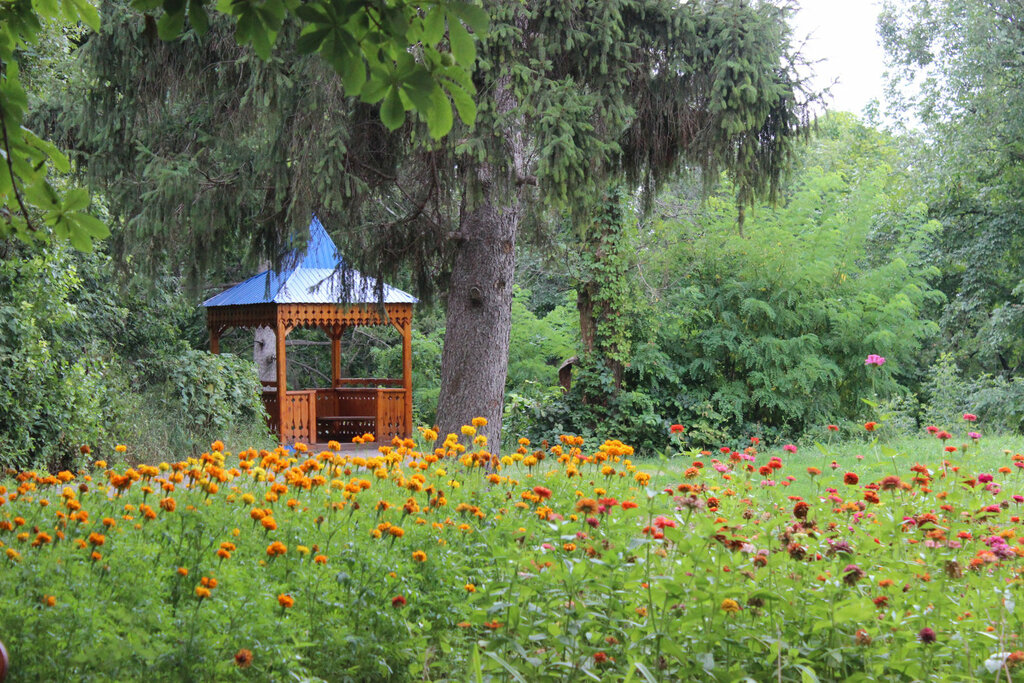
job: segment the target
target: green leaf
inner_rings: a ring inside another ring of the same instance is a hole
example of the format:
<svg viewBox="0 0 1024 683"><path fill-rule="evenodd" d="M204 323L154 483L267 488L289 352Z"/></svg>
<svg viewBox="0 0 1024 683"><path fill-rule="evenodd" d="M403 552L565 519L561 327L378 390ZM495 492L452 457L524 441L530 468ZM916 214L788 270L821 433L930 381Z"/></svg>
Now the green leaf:
<svg viewBox="0 0 1024 683"><path fill-rule="evenodd" d="M66 212L74 212L82 210L88 207L90 202L90 197L88 191L84 188L74 188L65 195L63 210Z"/></svg>
<svg viewBox="0 0 1024 683"><path fill-rule="evenodd" d="M299 54L311 54L317 51L321 46L330 32L330 29L322 28L307 28L299 37L296 42L296 49ZM339 64L325 56L324 57L333 68L340 73Z"/></svg>
<svg viewBox="0 0 1024 683"><path fill-rule="evenodd" d="M185 19L185 12L182 10L174 13L166 13L161 16L157 22L158 35L161 40L168 41L178 37L182 31Z"/></svg>
<svg viewBox="0 0 1024 683"><path fill-rule="evenodd" d="M512 676L512 678L520 683L528 683L520 672L519 672L506 661L492 651L486 651L484 654L494 660Z"/></svg>
<svg viewBox="0 0 1024 683"><path fill-rule="evenodd" d="M404 124L405 114L397 88L391 87L387 92L380 110L380 116L381 120L389 130L396 130Z"/></svg>
<svg viewBox="0 0 1024 683"><path fill-rule="evenodd" d="M442 38L444 34L445 22L445 15L443 10L439 7L434 7L428 11L423 20L423 33L422 38L423 42L429 45L436 45Z"/></svg>
<svg viewBox="0 0 1024 683"><path fill-rule="evenodd" d="M71 0L77 12L77 16L68 18L75 20L82 20L91 30L99 32L101 25L101 21L98 10L89 0Z"/></svg>
<svg viewBox="0 0 1024 683"><path fill-rule="evenodd" d="M474 126L477 110L475 103L470 95L460 85L448 82L448 92L461 120L468 126Z"/></svg>
<svg viewBox="0 0 1024 683"><path fill-rule="evenodd" d="M470 66L474 61L476 56L474 41L472 37L460 22L449 17L449 40L452 54L455 58L457 63L464 66Z"/></svg>
<svg viewBox="0 0 1024 683"><path fill-rule="evenodd" d="M201 36L206 34L209 28L209 20L204 3L200 0L189 0L189 21L197 33Z"/></svg>
<svg viewBox="0 0 1024 683"><path fill-rule="evenodd" d="M451 10L476 33L481 34L487 31L490 21L488 14L482 7L467 3L455 3L451 6Z"/></svg>
<svg viewBox="0 0 1024 683"><path fill-rule="evenodd" d="M81 230L90 237L94 239L103 239L110 236L110 232L109 227L102 221L90 214L80 213L77 219Z"/></svg>

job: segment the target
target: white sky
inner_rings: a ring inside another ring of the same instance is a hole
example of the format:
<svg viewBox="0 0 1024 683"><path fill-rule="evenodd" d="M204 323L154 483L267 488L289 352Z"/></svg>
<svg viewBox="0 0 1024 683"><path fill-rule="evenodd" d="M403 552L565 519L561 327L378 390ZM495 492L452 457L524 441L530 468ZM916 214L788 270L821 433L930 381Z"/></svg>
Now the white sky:
<svg viewBox="0 0 1024 683"><path fill-rule="evenodd" d="M834 80L839 80L832 88L833 99L829 110L848 111L861 115L863 107L875 98L884 104L883 90L884 54L877 37L876 20L881 7L880 0L799 0L800 7L795 16L795 40L798 45L804 37L809 37L803 51L809 61L823 60L816 64L813 82L817 89L827 86Z"/></svg>

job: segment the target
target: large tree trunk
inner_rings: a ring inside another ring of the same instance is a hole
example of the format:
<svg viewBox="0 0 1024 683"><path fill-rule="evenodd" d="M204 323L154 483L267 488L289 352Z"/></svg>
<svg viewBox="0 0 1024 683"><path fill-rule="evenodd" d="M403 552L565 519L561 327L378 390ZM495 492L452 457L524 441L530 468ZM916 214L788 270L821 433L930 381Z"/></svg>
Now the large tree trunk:
<svg viewBox="0 0 1024 683"><path fill-rule="evenodd" d="M490 452L499 453L502 421L502 413L510 338L514 269L514 248L520 220L518 192L502 193L500 188L485 182L482 197L476 207L463 215L458 236L447 306L446 328L441 367L441 384L438 402L438 422L441 438L450 433L458 434L462 425L470 424L474 417L485 417L489 424L480 431L488 436Z"/></svg>
<svg viewBox="0 0 1024 683"><path fill-rule="evenodd" d="M521 218L521 187L518 180L525 176L525 146L521 127L513 125L502 134L504 159L497 163L480 163L475 170L480 193L470 208L464 196L459 229L454 237L456 245L447 302L446 327L441 366L441 380L437 417L440 439L470 423L474 417L485 417L488 423L481 431L488 439L488 451L500 454L503 403L509 351L515 262L515 244ZM504 78L494 87L494 109L503 115L514 111L518 103L509 86L509 80Z"/></svg>

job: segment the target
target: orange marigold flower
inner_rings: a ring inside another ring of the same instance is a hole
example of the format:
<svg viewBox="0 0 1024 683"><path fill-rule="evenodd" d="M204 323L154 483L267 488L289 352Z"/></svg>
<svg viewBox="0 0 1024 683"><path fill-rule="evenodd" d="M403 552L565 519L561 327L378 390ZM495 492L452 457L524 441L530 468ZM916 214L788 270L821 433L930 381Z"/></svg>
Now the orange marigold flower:
<svg viewBox="0 0 1024 683"><path fill-rule="evenodd" d="M253 654L249 649L240 649L234 656L235 664L240 668L247 668L252 664Z"/></svg>
<svg viewBox="0 0 1024 683"><path fill-rule="evenodd" d="M188 568L181 566L183 567L178 567L176 571L179 575L183 576L187 576L189 572Z"/></svg>
<svg viewBox="0 0 1024 683"><path fill-rule="evenodd" d="M198 585L195 589L195 594L200 600L211 597L211 593L210 589L202 585Z"/></svg>
<svg viewBox="0 0 1024 683"><path fill-rule="evenodd" d="M88 540L91 545L96 546L102 546L105 542L105 536L94 532L89 534Z"/></svg>
<svg viewBox="0 0 1024 683"><path fill-rule="evenodd" d="M412 557L414 561L421 562L421 563L426 562L427 558L427 554L421 550L417 550L412 553Z"/></svg>
<svg viewBox="0 0 1024 683"><path fill-rule="evenodd" d="M316 555L314 558L314 563L323 565L327 563L327 558L326 556L321 554L322 555Z"/></svg>
<svg viewBox="0 0 1024 683"><path fill-rule="evenodd" d="M287 594L280 594L276 597L278 602L284 609L291 608L294 604L294 598Z"/></svg>

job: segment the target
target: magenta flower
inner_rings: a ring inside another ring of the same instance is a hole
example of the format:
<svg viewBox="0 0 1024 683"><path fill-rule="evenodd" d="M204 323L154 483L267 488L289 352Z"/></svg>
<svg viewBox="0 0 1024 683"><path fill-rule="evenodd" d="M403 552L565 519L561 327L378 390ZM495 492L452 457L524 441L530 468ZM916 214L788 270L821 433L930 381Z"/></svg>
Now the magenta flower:
<svg viewBox="0 0 1024 683"><path fill-rule="evenodd" d="M968 432L968 437L974 440L978 440L981 438L981 434L977 432Z"/></svg>
<svg viewBox="0 0 1024 683"><path fill-rule="evenodd" d="M872 365L879 366L883 365L886 361L885 357L875 354L869 354L865 361L865 365Z"/></svg>
<svg viewBox="0 0 1024 683"><path fill-rule="evenodd" d="M791 453L795 453L797 452L797 448L795 445L791 444L787 444L782 447L783 450L788 452Z"/></svg>

